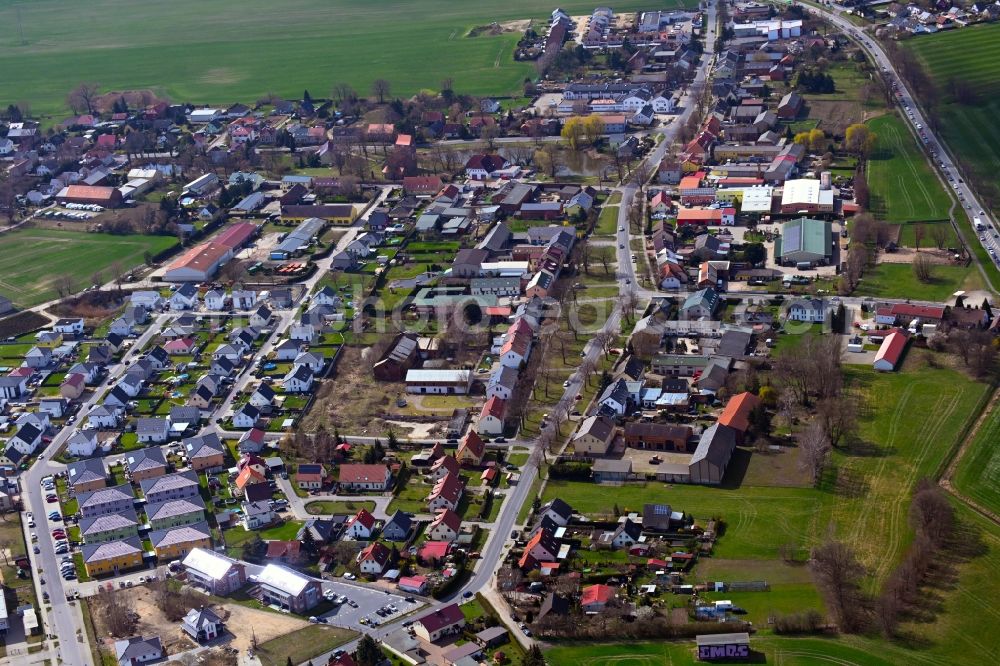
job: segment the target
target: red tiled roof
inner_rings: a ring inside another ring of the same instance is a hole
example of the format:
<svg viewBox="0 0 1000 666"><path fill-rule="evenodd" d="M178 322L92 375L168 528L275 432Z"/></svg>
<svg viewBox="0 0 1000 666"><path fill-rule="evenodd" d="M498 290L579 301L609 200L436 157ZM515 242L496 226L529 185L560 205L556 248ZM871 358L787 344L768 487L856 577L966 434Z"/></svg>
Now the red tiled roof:
<svg viewBox="0 0 1000 666"><path fill-rule="evenodd" d="M945 307L939 306L927 306L903 303L898 303L892 306L891 311L893 315L904 317L917 317L927 319L943 319Z"/></svg>
<svg viewBox="0 0 1000 666"><path fill-rule="evenodd" d="M384 483L386 475L386 467L382 464L347 464L341 466L339 472L339 483Z"/></svg>
<svg viewBox="0 0 1000 666"><path fill-rule="evenodd" d="M358 559L359 562L370 560L376 562L380 565L384 565L389 559L391 552L385 545L380 542L374 542L360 552Z"/></svg>
<svg viewBox="0 0 1000 666"><path fill-rule="evenodd" d="M438 560L447 557L451 547L451 543L442 541L427 541L419 550L418 555L421 560Z"/></svg>
<svg viewBox="0 0 1000 666"><path fill-rule="evenodd" d="M365 509L360 509L356 515L352 517L348 524L348 528L356 522L358 522L363 525L366 529L370 530L374 527L376 520L372 514Z"/></svg>
<svg viewBox="0 0 1000 666"><path fill-rule="evenodd" d="M607 603L613 599L615 595L615 588L601 584L594 584L583 589L581 600L581 604L586 605L597 603Z"/></svg>
<svg viewBox="0 0 1000 666"><path fill-rule="evenodd" d="M301 550L301 542L292 540L294 541L271 541L267 542L267 558L295 558L299 557Z"/></svg>
<svg viewBox="0 0 1000 666"><path fill-rule="evenodd" d="M882 360L889 362L894 367L897 365L906 346L908 339L907 333L899 329L893 329L884 339L875 357L875 362Z"/></svg>
<svg viewBox="0 0 1000 666"><path fill-rule="evenodd" d="M760 403L759 398L754 394L748 392L744 392L735 396L730 399L718 420L719 424L731 427L745 433L749 426L749 418L750 414Z"/></svg>
<svg viewBox="0 0 1000 666"><path fill-rule="evenodd" d="M442 607L416 620L420 624L430 633L435 632L445 627L460 623L464 621L464 614L457 604L452 603L447 606Z"/></svg>
<svg viewBox="0 0 1000 666"><path fill-rule="evenodd" d="M482 458L486 451L486 445L476 431L470 430L463 439L456 454L460 456L465 449L474 456L478 458Z"/></svg>
<svg viewBox="0 0 1000 666"><path fill-rule="evenodd" d="M498 419L503 419L506 411L506 401L496 396L492 396L485 404L482 410L480 418L484 418L487 416L492 416Z"/></svg>
<svg viewBox="0 0 1000 666"><path fill-rule="evenodd" d="M428 528L431 529L438 525L443 525L448 528L457 533L461 527L461 519L457 513L449 509L440 510Z"/></svg>

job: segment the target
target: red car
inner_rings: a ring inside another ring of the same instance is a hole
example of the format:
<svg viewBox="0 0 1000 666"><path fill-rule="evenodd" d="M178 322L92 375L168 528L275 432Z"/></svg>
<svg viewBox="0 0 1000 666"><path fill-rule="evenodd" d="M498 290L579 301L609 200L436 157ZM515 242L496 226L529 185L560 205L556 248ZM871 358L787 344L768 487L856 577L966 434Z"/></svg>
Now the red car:
<svg viewBox="0 0 1000 666"><path fill-rule="evenodd" d="M66 533L64 531L60 530L54 530L51 535L55 538L64 538L66 537Z"/></svg>
<svg viewBox="0 0 1000 666"><path fill-rule="evenodd" d="M46 502L49 503L54 503L58 501L58 499L56 495L50 495L46 497Z"/></svg>

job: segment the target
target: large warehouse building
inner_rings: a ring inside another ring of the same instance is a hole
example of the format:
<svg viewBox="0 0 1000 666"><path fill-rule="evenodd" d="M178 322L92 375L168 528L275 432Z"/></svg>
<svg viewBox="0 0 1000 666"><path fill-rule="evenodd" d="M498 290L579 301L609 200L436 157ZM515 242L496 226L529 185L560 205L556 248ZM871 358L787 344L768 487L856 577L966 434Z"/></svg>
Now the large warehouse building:
<svg viewBox="0 0 1000 666"><path fill-rule="evenodd" d="M109 187L78 185L69 185L61 190L56 196L56 200L61 203L96 204L107 208L116 208L122 204L122 194L117 188Z"/></svg>
<svg viewBox="0 0 1000 666"><path fill-rule="evenodd" d="M833 248L832 226L830 222L803 217L783 223L781 236L775 241L774 250L776 263L787 265L806 263L817 265L827 263L832 256Z"/></svg>
<svg viewBox="0 0 1000 666"><path fill-rule="evenodd" d="M213 239L191 248L168 266L164 274L164 280L171 282L199 282L211 279L222 265L228 261L256 234L258 227L251 223L243 222L230 225Z"/></svg>

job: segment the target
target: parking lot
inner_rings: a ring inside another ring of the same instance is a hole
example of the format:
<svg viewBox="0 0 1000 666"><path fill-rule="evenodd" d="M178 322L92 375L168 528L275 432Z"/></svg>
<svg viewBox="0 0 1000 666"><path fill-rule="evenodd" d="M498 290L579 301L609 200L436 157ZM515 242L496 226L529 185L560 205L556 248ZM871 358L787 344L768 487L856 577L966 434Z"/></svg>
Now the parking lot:
<svg viewBox="0 0 1000 666"><path fill-rule="evenodd" d="M323 615L329 623L356 630L362 630L364 626L377 626L396 619L413 611L423 605L418 599L408 603L405 597L382 590L332 581L323 581L324 594L329 590L338 595L346 596L350 602L338 606L333 610ZM378 616L378 611L390 605L394 606L396 610L387 613L383 616Z"/></svg>

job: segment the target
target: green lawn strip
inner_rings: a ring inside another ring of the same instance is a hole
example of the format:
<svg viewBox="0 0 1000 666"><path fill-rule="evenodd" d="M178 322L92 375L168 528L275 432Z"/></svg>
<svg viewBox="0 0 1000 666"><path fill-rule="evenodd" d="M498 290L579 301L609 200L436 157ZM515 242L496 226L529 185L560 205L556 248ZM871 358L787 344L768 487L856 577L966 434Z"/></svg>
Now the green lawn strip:
<svg viewBox="0 0 1000 666"><path fill-rule="evenodd" d="M319 655L326 653L358 636L357 632L324 624L314 624L262 643L258 646L257 655L265 666L285 666L289 661L293 664L299 664Z"/></svg>
<svg viewBox="0 0 1000 666"><path fill-rule="evenodd" d="M620 206L614 205L605 205L602 209L599 216L597 226L595 227L594 234L600 236L613 236L617 231Z"/></svg>
<svg viewBox="0 0 1000 666"><path fill-rule="evenodd" d="M319 501L309 502L305 504L306 512L315 515L352 514L357 513L360 509L365 509L372 513L375 509L375 502L371 501L332 501L323 500Z"/></svg>
<svg viewBox="0 0 1000 666"><path fill-rule="evenodd" d="M281 541L294 539L298 531L304 523L300 521L288 521L280 525L262 530L256 531L248 531L242 527L236 527L225 531L224 535L228 547L237 547L251 540L255 535L266 541L269 540L277 540Z"/></svg>

